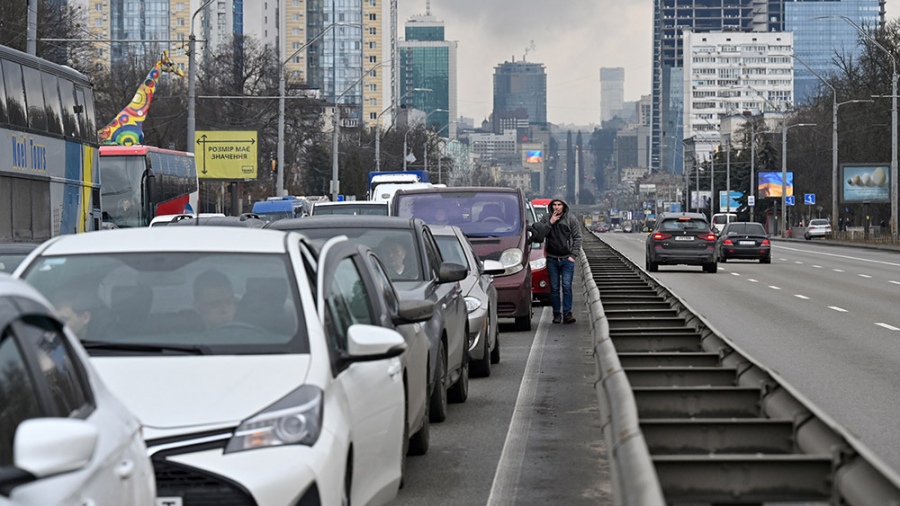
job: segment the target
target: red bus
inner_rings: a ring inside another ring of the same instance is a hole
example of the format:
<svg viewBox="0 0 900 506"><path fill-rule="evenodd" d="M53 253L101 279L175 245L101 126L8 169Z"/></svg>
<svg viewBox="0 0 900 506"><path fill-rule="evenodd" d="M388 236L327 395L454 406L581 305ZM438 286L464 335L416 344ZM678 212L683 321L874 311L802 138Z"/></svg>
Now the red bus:
<svg viewBox="0 0 900 506"><path fill-rule="evenodd" d="M198 211L199 183L194 154L142 145L127 146L100 146L99 166L101 190L101 207L104 220L122 228L148 226L154 216L172 214L194 214Z"/></svg>

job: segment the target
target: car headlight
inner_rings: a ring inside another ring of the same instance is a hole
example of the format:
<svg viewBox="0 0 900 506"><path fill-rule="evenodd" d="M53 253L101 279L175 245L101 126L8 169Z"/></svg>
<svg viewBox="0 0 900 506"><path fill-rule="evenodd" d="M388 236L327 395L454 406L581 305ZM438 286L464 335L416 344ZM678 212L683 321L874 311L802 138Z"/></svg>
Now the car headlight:
<svg viewBox="0 0 900 506"><path fill-rule="evenodd" d="M465 298L466 306L468 313L470 313L478 309L481 305L481 301L475 297L467 296Z"/></svg>
<svg viewBox="0 0 900 506"><path fill-rule="evenodd" d="M546 267L546 259L547 258L543 257L536 260L531 260L530 265L532 270L538 270L545 269Z"/></svg>
<svg viewBox="0 0 900 506"><path fill-rule="evenodd" d="M312 446L317 440L321 431L323 412L323 393L321 389L305 384L257 414L242 422L226 446L224 453L229 453L267 447L297 444Z"/></svg>
<svg viewBox="0 0 900 506"><path fill-rule="evenodd" d="M514 267L522 263L523 257L523 253L521 249L515 248L511 248L502 252L499 260L502 265L507 269Z"/></svg>

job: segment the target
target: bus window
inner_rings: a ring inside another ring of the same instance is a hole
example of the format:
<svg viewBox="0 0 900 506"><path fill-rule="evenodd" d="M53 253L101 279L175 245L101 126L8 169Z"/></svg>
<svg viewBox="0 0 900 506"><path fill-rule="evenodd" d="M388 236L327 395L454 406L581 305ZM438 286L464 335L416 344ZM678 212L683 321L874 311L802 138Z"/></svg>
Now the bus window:
<svg viewBox="0 0 900 506"><path fill-rule="evenodd" d="M2 65L0 65L0 124L4 124L8 122L8 117L6 111L6 103L5 96L6 98L5 87L3 77Z"/></svg>
<svg viewBox="0 0 900 506"><path fill-rule="evenodd" d="M75 111L76 106L74 85L71 81L61 80L59 83L62 111L63 131L66 137L80 137L80 132L78 120Z"/></svg>
<svg viewBox="0 0 900 506"><path fill-rule="evenodd" d="M22 66L15 62L4 60L2 63L6 90L7 104L7 111L9 118L9 123L14 126L27 127L27 121L24 90L22 76Z"/></svg>
<svg viewBox="0 0 900 506"><path fill-rule="evenodd" d="M23 75L24 79L27 108L28 125L31 129L43 132L47 132L47 121L40 71L35 68L29 67L23 67Z"/></svg>
<svg viewBox="0 0 900 506"><path fill-rule="evenodd" d="M58 80L55 75L45 74L41 77L42 81L43 93L45 104L45 112L47 119L47 130L52 133L61 135L63 133L62 122L62 113L58 87Z"/></svg>

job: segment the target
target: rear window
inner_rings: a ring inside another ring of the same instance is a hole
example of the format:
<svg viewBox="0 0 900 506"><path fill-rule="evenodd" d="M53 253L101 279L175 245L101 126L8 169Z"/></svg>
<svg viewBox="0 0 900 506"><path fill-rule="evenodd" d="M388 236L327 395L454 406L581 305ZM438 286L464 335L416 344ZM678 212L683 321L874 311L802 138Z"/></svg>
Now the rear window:
<svg viewBox="0 0 900 506"><path fill-rule="evenodd" d="M459 226L468 237L498 237L519 235L525 226L522 222L524 213L524 205L517 193L503 192L480 191L478 192L437 192L433 193L400 195L396 196L398 216L419 218L430 224L451 225Z"/></svg>
<svg viewBox="0 0 900 506"><path fill-rule="evenodd" d="M730 224L726 230L726 235L766 235L766 231L762 225L758 223L744 223L740 224Z"/></svg>
<svg viewBox="0 0 900 506"><path fill-rule="evenodd" d="M660 230L667 231L709 231L709 228L705 220L695 219L666 219L660 225Z"/></svg>
<svg viewBox="0 0 900 506"><path fill-rule="evenodd" d="M327 205L318 205L313 208L313 215L370 215L385 216L388 214L387 209L387 203L378 205L368 204L363 204L359 205L353 204Z"/></svg>
<svg viewBox="0 0 900 506"><path fill-rule="evenodd" d="M810 221L810 225L816 225L820 226L829 225L828 221L824 219L814 219Z"/></svg>

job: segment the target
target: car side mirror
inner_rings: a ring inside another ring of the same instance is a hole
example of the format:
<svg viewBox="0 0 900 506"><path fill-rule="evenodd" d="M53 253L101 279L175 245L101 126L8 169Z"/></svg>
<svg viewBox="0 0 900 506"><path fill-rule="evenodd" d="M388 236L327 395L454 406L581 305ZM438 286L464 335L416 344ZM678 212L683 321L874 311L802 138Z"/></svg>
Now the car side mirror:
<svg viewBox="0 0 900 506"><path fill-rule="evenodd" d="M400 300L397 315L392 322L396 325L410 323L425 322L432 318L434 311L434 304L427 300Z"/></svg>
<svg viewBox="0 0 900 506"><path fill-rule="evenodd" d="M483 269L485 274L494 275L500 275L504 273L505 269L502 263L496 260L483 260Z"/></svg>
<svg viewBox="0 0 900 506"><path fill-rule="evenodd" d="M468 273L468 269L464 266L450 262L443 262L440 266L438 280L439 283L446 283L459 281L465 279Z"/></svg>

